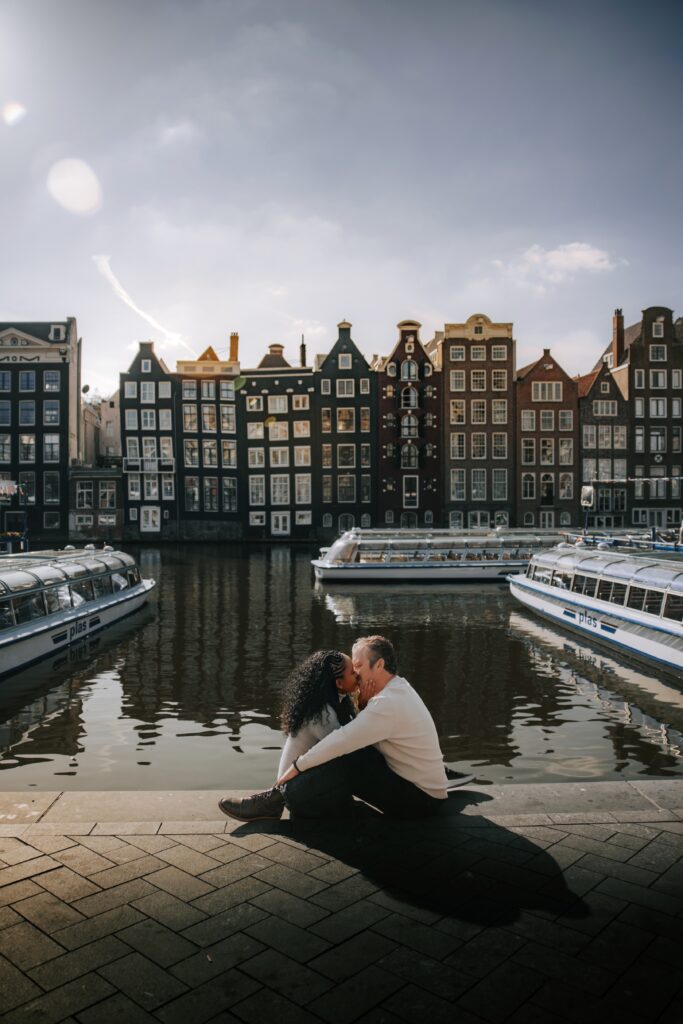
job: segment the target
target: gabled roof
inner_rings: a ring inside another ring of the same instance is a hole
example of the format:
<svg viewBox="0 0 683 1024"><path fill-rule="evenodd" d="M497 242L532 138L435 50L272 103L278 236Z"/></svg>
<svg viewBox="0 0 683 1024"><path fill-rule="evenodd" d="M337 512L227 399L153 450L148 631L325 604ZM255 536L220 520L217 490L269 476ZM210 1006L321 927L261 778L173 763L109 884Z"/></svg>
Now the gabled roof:
<svg viewBox="0 0 683 1024"><path fill-rule="evenodd" d="M4 322L0 322L0 332L13 329L41 340L55 344L60 344L60 342L52 341L49 337L50 331L53 326L60 326L64 328L66 338L68 335L69 322L66 320L55 320L43 322L20 322L16 321Z"/></svg>
<svg viewBox="0 0 683 1024"><path fill-rule="evenodd" d="M214 349L210 344L199 357L197 361L212 361L216 362L219 361Z"/></svg>
<svg viewBox="0 0 683 1024"><path fill-rule="evenodd" d="M624 355L622 363L627 361L629 350L631 345L640 338L642 331L642 320L629 326L624 329ZM608 344L604 349L598 361L595 365L594 370L598 370L603 362L605 356L611 352L612 348L612 340Z"/></svg>
<svg viewBox="0 0 683 1024"><path fill-rule="evenodd" d="M578 390L578 394L579 398L584 397L589 393L600 372L599 368L583 375L578 375L573 379L577 382Z"/></svg>

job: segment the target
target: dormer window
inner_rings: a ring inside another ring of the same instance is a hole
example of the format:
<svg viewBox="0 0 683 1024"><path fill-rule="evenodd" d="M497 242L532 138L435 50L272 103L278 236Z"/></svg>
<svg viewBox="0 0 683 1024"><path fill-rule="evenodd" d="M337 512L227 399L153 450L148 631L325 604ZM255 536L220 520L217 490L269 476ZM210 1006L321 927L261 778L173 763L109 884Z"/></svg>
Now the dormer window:
<svg viewBox="0 0 683 1024"><path fill-rule="evenodd" d="M474 330L474 334L477 335L482 335L483 333L483 326L481 325L475 325Z"/></svg>
<svg viewBox="0 0 683 1024"><path fill-rule="evenodd" d="M152 367L152 361L149 359L141 359L141 373L151 373Z"/></svg>
<svg viewBox="0 0 683 1024"><path fill-rule="evenodd" d="M408 386L403 389L401 395L401 404L402 408L416 408L418 405L418 395L416 390L413 386Z"/></svg>
<svg viewBox="0 0 683 1024"><path fill-rule="evenodd" d="M609 382L605 381L604 381L602 382L601 383L601 393L604 394L608 394L610 390L610 386Z"/></svg>
<svg viewBox="0 0 683 1024"><path fill-rule="evenodd" d="M58 325L52 324L50 326L49 337L48 335L50 341L60 342L64 341L65 337L65 330L63 325Z"/></svg>
<svg viewBox="0 0 683 1024"><path fill-rule="evenodd" d="M401 365L401 380L417 380L418 374L418 370L417 363L411 359L405 359Z"/></svg>
<svg viewBox="0 0 683 1024"><path fill-rule="evenodd" d="M664 335L664 324L661 322L656 322L652 324L652 337L657 338L662 338Z"/></svg>
<svg viewBox="0 0 683 1024"><path fill-rule="evenodd" d="M349 353L340 353L338 359L338 366L340 370L348 370L352 369L352 355Z"/></svg>

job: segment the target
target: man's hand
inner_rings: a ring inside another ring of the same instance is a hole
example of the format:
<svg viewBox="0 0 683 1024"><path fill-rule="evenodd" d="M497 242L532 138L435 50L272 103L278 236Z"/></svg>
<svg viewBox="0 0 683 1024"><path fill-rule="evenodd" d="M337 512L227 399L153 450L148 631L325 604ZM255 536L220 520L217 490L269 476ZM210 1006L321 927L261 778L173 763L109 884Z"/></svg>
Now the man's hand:
<svg viewBox="0 0 683 1024"><path fill-rule="evenodd" d="M364 709L367 705L369 701L376 693L376 685L373 679L365 681L361 681L359 687L358 706L360 710Z"/></svg>
<svg viewBox="0 0 683 1024"><path fill-rule="evenodd" d="M292 764L285 774L276 781L275 785L279 786L293 779L296 775L300 774Z"/></svg>

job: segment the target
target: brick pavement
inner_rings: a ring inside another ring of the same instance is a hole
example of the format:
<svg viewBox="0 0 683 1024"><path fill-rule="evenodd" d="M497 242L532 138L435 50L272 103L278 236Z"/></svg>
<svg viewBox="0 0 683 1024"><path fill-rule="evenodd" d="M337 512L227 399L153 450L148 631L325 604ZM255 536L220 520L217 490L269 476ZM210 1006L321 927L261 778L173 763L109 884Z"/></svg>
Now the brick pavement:
<svg viewBox="0 0 683 1024"><path fill-rule="evenodd" d="M544 809L519 814L519 787L488 814L484 791L457 791L435 821L395 823L361 810L353 820L333 823L266 822L247 826L225 820L169 821L58 821L59 810L0 815L0 1013L5 1024L143 1022L299 1022L407 1024L424 1020L524 1024L561 1021L683 1021L683 810L623 798L607 808L604 793L591 810L562 811L548 786Z"/></svg>

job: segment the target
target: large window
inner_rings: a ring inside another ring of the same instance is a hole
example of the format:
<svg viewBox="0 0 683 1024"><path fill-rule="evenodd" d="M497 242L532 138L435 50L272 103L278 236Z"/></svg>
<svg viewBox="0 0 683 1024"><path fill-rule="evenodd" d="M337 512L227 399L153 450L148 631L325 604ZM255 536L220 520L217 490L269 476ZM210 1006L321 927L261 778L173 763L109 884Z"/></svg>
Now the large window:
<svg viewBox="0 0 683 1024"><path fill-rule="evenodd" d="M284 414L288 412L288 395L272 395L268 397L268 412L271 414Z"/></svg>
<svg viewBox="0 0 683 1024"><path fill-rule="evenodd" d="M486 469L471 469L471 497L473 501L481 501L486 500L487 495L486 490Z"/></svg>
<svg viewBox="0 0 683 1024"><path fill-rule="evenodd" d="M35 462L36 454L35 434L21 434L19 437L19 462Z"/></svg>
<svg viewBox="0 0 683 1024"><path fill-rule="evenodd" d="M494 369L492 372L492 389L496 391L507 390L507 371L502 369Z"/></svg>
<svg viewBox="0 0 683 1024"><path fill-rule="evenodd" d="M189 512L197 512L200 510L199 487L199 478L196 476L187 476L185 479L185 510Z"/></svg>
<svg viewBox="0 0 683 1024"><path fill-rule="evenodd" d="M43 434L43 461L52 463L60 461L60 438L59 434L51 434Z"/></svg>
<svg viewBox="0 0 683 1024"><path fill-rule="evenodd" d="M465 391L465 370L450 370L450 390L453 392Z"/></svg>
<svg viewBox="0 0 683 1024"><path fill-rule="evenodd" d="M355 409L351 407L340 407L336 410L337 432L355 432Z"/></svg>
<svg viewBox="0 0 683 1024"><path fill-rule="evenodd" d="M222 433L236 433L236 414L235 407L231 405L220 405L220 428Z"/></svg>
<svg viewBox="0 0 683 1024"><path fill-rule="evenodd" d="M403 416L401 420L401 437L416 438L419 432L418 427L418 419L414 414L408 413Z"/></svg>
<svg viewBox="0 0 683 1024"><path fill-rule="evenodd" d="M418 376L418 367L416 362L411 359L405 359L401 365L401 380L416 380Z"/></svg>
<svg viewBox="0 0 683 1024"><path fill-rule="evenodd" d="M507 433L497 432L492 435L492 454L494 459L506 459L508 456L508 437Z"/></svg>
<svg viewBox="0 0 683 1024"><path fill-rule="evenodd" d="M411 475L407 475L403 477L403 508L418 508L419 504L419 477Z"/></svg>
<svg viewBox="0 0 683 1024"><path fill-rule="evenodd" d="M9 463L11 460L11 434L2 434L0 437L0 462L5 463Z"/></svg>
<svg viewBox="0 0 683 1024"><path fill-rule="evenodd" d="M237 464L237 444L235 440L222 440L221 444L222 462L222 466L226 468L236 468Z"/></svg>
<svg viewBox="0 0 683 1024"><path fill-rule="evenodd" d="M527 500L535 499L536 487L536 479L534 473L522 473L522 499Z"/></svg>
<svg viewBox="0 0 683 1024"><path fill-rule="evenodd" d="M559 465L573 465L573 440L569 438L559 438Z"/></svg>
<svg viewBox="0 0 683 1024"><path fill-rule="evenodd" d="M234 477L222 477L222 489L223 511L228 512L235 512L238 510L237 499L237 479Z"/></svg>
<svg viewBox="0 0 683 1024"><path fill-rule="evenodd" d="M356 501L356 480L354 475L348 474L340 474L337 479L337 499L339 503L351 503Z"/></svg>
<svg viewBox="0 0 683 1024"><path fill-rule="evenodd" d="M535 463L536 457L536 446L535 439L531 438L522 438L522 463L524 464L531 465Z"/></svg>
<svg viewBox="0 0 683 1024"><path fill-rule="evenodd" d="M199 443L197 439L184 439L184 465L187 467L199 467Z"/></svg>
<svg viewBox="0 0 683 1024"><path fill-rule="evenodd" d="M208 432L215 433L217 428L217 424L216 409L215 405L202 405L201 409L202 413L202 427L203 431Z"/></svg>
<svg viewBox="0 0 683 1024"><path fill-rule="evenodd" d="M492 423L498 425L507 424L508 417L507 404L507 399L493 399L491 403L492 413Z"/></svg>
<svg viewBox="0 0 683 1024"><path fill-rule="evenodd" d="M535 410L525 410L527 409L521 411L521 431L534 431L536 426L536 415Z"/></svg>
<svg viewBox="0 0 683 1024"><path fill-rule="evenodd" d="M466 456L466 435L463 433L450 433L450 458L455 460L460 459L464 459Z"/></svg>
<svg viewBox="0 0 683 1024"><path fill-rule="evenodd" d="M116 509L116 485L114 481L99 481L98 507L103 510Z"/></svg>
<svg viewBox="0 0 683 1024"><path fill-rule="evenodd" d="M450 423L453 425L466 424L466 403L464 399L450 399Z"/></svg>
<svg viewBox="0 0 683 1024"><path fill-rule="evenodd" d="M58 392L60 389L60 370L47 370L43 372L43 390L46 392Z"/></svg>
<svg viewBox="0 0 683 1024"><path fill-rule="evenodd" d="M270 467L283 468L289 466L289 449L286 447L272 447L269 451Z"/></svg>
<svg viewBox="0 0 683 1024"><path fill-rule="evenodd" d="M216 467L218 463L217 441L214 439L202 439L202 455L203 465L206 467Z"/></svg>
<svg viewBox="0 0 683 1024"><path fill-rule="evenodd" d="M343 469L355 468L356 462L356 446L353 444L337 444L337 464L338 468Z"/></svg>
<svg viewBox="0 0 683 1024"><path fill-rule="evenodd" d="M562 401L563 389L563 383L560 381L532 381L532 401L544 401L557 402Z"/></svg>
<svg viewBox="0 0 683 1024"><path fill-rule="evenodd" d="M265 505L265 477L261 475L249 475L249 504L252 506L260 506Z"/></svg>
<svg viewBox="0 0 683 1024"><path fill-rule="evenodd" d="M401 451L401 467L404 468L414 469L418 467L419 459L417 446L410 442L402 446Z"/></svg>
<svg viewBox="0 0 683 1024"><path fill-rule="evenodd" d="M183 405L183 430L186 432L196 432L198 423L197 418L197 407L194 405Z"/></svg>
<svg viewBox="0 0 683 1024"><path fill-rule="evenodd" d="M487 374L486 370L472 370L470 375L471 385L471 391L486 391L486 380Z"/></svg>
<svg viewBox="0 0 683 1024"><path fill-rule="evenodd" d="M297 473L295 476L295 503L298 505L307 505L311 504L311 474L305 474Z"/></svg>
<svg viewBox="0 0 683 1024"><path fill-rule="evenodd" d="M94 509L94 489L92 480L76 481L76 505L77 509Z"/></svg>
<svg viewBox="0 0 683 1024"><path fill-rule="evenodd" d="M486 399L473 399L471 402L471 423L479 425L486 424L487 420L486 411Z"/></svg>
<svg viewBox="0 0 683 1024"><path fill-rule="evenodd" d="M43 476L43 490L44 502L47 504L58 504L60 500L60 476L58 472L50 471L52 472L45 472Z"/></svg>
<svg viewBox="0 0 683 1024"><path fill-rule="evenodd" d="M507 490L507 469L494 468L492 471L492 499L495 501L502 501L507 500L508 493Z"/></svg>
<svg viewBox="0 0 683 1024"><path fill-rule="evenodd" d="M485 432L476 432L471 435L471 455L473 459L485 459L487 452L487 436Z"/></svg>
<svg viewBox="0 0 683 1024"><path fill-rule="evenodd" d="M336 395L340 398L352 398L355 394L355 381L351 378L344 378L336 380Z"/></svg>
<svg viewBox="0 0 683 1024"><path fill-rule="evenodd" d="M466 496L466 481L464 469L452 469L450 472L450 500L455 501L464 501Z"/></svg>
<svg viewBox="0 0 683 1024"><path fill-rule="evenodd" d="M290 505L290 479L288 474L273 474L270 479L271 505Z"/></svg>
<svg viewBox="0 0 683 1024"><path fill-rule="evenodd" d="M218 478L211 476L205 476L203 482L204 510L208 512L218 512Z"/></svg>
<svg viewBox="0 0 683 1024"><path fill-rule="evenodd" d="M35 426L35 402L31 400L32 401L23 401L19 403L19 412L18 421L20 426Z"/></svg>

